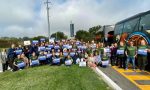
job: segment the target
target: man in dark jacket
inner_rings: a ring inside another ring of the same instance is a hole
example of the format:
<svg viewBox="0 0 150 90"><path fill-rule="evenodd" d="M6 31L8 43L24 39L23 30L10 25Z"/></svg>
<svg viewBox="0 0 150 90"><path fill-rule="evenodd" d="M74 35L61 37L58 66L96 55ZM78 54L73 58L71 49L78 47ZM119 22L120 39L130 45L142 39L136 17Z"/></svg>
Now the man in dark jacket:
<svg viewBox="0 0 150 90"><path fill-rule="evenodd" d="M16 56L15 51L15 45L13 44L12 43L11 48L8 49L8 55L7 53L9 67L12 69L14 69L15 68L13 64L14 60Z"/></svg>

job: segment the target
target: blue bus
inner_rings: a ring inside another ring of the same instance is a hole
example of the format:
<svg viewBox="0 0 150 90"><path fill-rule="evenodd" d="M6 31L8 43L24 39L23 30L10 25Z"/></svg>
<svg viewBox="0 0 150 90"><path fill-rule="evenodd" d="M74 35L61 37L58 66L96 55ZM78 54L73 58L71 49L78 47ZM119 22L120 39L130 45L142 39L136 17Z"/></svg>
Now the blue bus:
<svg viewBox="0 0 150 90"><path fill-rule="evenodd" d="M129 42L131 41L131 40L135 42L135 45L138 45L140 40L145 40L148 45L150 45L150 11L146 11L148 12L144 12L128 18L117 23L116 23L114 31L114 35L115 35L117 40L120 41L126 42L125 41L125 40Z"/></svg>
<svg viewBox="0 0 150 90"><path fill-rule="evenodd" d="M127 44L131 41L134 41L134 45L138 46L139 45L141 40L145 40L146 44L149 45L150 45L150 9L149 11L143 12L128 18L119 22L115 24L114 34L115 38L115 41L119 42L121 41ZM148 61L149 65L148 63L148 68L150 68L150 53L148 53L148 59L149 59Z"/></svg>

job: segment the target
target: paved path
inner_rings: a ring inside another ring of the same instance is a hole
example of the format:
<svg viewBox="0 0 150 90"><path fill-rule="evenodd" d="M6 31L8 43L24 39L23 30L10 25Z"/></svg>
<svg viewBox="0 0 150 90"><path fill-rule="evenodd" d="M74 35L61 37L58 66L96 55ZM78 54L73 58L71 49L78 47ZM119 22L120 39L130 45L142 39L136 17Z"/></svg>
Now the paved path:
<svg viewBox="0 0 150 90"><path fill-rule="evenodd" d="M125 70L121 68L119 68L115 66L111 67L118 72L123 76L129 80L135 85L141 89L142 90L150 90L150 73L146 71L141 72L140 70L136 69L136 71L131 70L133 69Z"/></svg>
<svg viewBox="0 0 150 90"><path fill-rule="evenodd" d="M124 90L140 90L140 88L139 88L134 84L126 78L119 73L111 67L104 68L100 67L98 68L104 73L117 84Z"/></svg>

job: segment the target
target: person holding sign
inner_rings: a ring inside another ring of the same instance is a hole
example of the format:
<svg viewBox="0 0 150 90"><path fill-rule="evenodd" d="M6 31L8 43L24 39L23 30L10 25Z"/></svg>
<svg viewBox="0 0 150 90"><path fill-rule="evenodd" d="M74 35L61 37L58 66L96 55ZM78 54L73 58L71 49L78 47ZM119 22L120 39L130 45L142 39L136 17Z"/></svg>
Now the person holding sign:
<svg viewBox="0 0 150 90"><path fill-rule="evenodd" d="M109 64L109 58L106 53L105 51L103 55L101 58L101 66L103 67L107 67Z"/></svg>
<svg viewBox="0 0 150 90"><path fill-rule="evenodd" d="M123 42L120 42L120 46L118 47L117 52L119 63L119 68L124 68L125 70L125 57L124 50L125 52L125 47Z"/></svg>
<svg viewBox="0 0 150 90"><path fill-rule="evenodd" d="M132 40L130 43L130 46L127 46L127 47L125 51L125 53L127 57L126 66L126 71L128 69L128 65L130 60L132 61L132 65L134 72L135 70L135 58L137 55L137 48L132 44L134 44Z"/></svg>
<svg viewBox="0 0 150 90"><path fill-rule="evenodd" d="M38 55L37 57L35 52L34 51L30 57L30 66L40 65L39 64Z"/></svg>
<svg viewBox="0 0 150 90"><path fill-rule="evenodd" d="M65 65L67 66L71 66L73 62L73 59L69 56L71 55L68 55L65 61Z"/></svg>
<svg viewBox="0 0 150 90"><path fill-rule="evenodd" d="M21 55L17 55L17 59L16 57L14 60L13 66L14 65L13 71L17 71L17 70L25 68L26 64L25 66L25 62L21 59Z"/></svg>
<svg viewBox="0 0 150 90"><path fill-rule="evenodd" d="M143 71L145 70L145 66L147 65L147 56L148 46L147 46L145 41L143 40L141 40L141 45L138 46L138 65L140 70Z"/></svg>

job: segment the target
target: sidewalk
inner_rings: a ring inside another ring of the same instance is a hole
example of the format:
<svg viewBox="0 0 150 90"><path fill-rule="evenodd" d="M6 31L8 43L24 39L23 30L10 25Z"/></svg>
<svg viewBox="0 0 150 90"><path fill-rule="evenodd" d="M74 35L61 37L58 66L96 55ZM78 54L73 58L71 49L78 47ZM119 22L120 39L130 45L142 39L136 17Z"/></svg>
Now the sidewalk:
<svg viewBox="0 0 150 90"><path fill-rule="evenodd" d="M100 67L98 67L99 69L100 70L106 75L113 81L121 88L124 90L140 90L140 88L138 87L129 80L123 76L118 72L111 67L104 68Z"/></svg>

